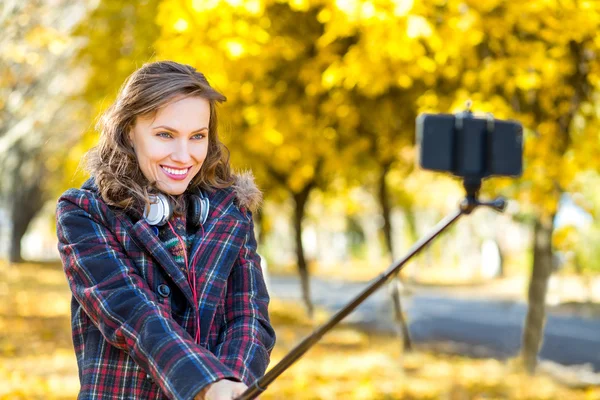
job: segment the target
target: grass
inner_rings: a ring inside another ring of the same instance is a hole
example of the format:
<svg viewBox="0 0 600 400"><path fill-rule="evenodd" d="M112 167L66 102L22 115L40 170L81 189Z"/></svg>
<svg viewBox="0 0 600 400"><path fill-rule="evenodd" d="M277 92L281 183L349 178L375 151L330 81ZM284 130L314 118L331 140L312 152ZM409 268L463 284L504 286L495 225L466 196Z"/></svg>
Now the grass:
<svg viewBox="0 0 600 400"><path fill-rule="evenodd" d="M260 398L264 400L277 399L420 399L600 399L600 387L575 390L562 386L544 375L529 377L521 371L518 363L514 360L504 363L489 359L471 359L454 355L443 355L424 350L404 355L400 350L398 341L395 337L369 335L342 325L328 334L300 360L278 378ZM10 266L0 263L0 399L74 399L79 387L76 363L71 342L69 318L70 294L60 264L22 264ZM324 322L328 315L322 311L318 311L314 321L308 320L299 304L272 301L271 316L279 339L272 355L272 366L278 361L318 324Z"/></svg>

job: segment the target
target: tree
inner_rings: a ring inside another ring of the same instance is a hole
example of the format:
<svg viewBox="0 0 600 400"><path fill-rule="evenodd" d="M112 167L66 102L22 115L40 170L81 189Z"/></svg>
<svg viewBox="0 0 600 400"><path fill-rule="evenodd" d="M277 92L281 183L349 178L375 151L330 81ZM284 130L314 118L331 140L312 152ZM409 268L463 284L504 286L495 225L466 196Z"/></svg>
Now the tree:
<svg viewBox="0 0 600 400"><path fill-rule="evenodd" d="M437 78L429 69L433 65L427 49L421 42L422 32L414 26L422 21L410 15L411 5L391 2L325 2L320 15L326 29L320 40L326 43L350 39L351 45L347 51L334 60L323 74L323 78L328 88L346 91L346 104L357 116L355 125L350 127L343 145L347 146L355 140L367 140L362 152L353 153L354 161L346 164L356 168L349 176L354 176L357 169L362 169L360 176L375 175L376 196L380 205L383 222L382 230L385 246L392 260L396 257L392 236L391 212L394 205L403 204L410 214L410 195L400 188L388 188L388 175L394 168L405 176L412 172L414 163L413 157L405 158L407 148L414 148L415 120L419 110L419 98L425 90L444 77ZM395 277L390 285L395 321L403 339L403 347L409 351L412 347L409 330L402 310L399 277ZM402 202L393 202L394 197L402 198ZM396 197L392 193L402 194Z"/></svg>
<svg viewBox="0 0 600 400"><path fill-rule="evenodd" d="M409 90L392 87L385 92L374 97L368 97L355 88L345 96L349 102L348 106L357 114L357 125L343 133L340 146L355 150L348 155L356 161L348 163L349 171L345 174L347 179L361 178L362 185L367 186L370 181L375 188L376 198L380 206L383 223L381 230L385 248L390 260L395 260L399 255L393 241L391 217L393 206L398 204L396 193L400 192L404 194L405 205L410 197L402 188L389 188L388 175L394 168L405 176L411 173L414 163L412 158L403 159L401 155L406 153L404 149L413 147L416 112L416 107L410 105L415 103L416 90ZM402 285L399 276L395 276L389 286L397 330L401 334L404 350L412 350L412 345L409 329L402 309L400 289ZM365 146L354 146L357 137L365 141Z"/></svg>
<svg viewBox="0 0 600 400"><path fill-rule="evenodd" d="M431 7L427 18L440 34L447 33L457 39L449 48L439 49L436 55L445 60L446 65L460 73L463 90L456 95L457 105L470 96L484 111L494 111L498 117L511 117L523 122L527 132L525 145L526 167L518 192L521 199L526 200L533 215L533 265L528 297L529 307L524 327L522 354L527 371L534 372L537 361L537 354L542 342L547 284L552 268L552 237L554 229L554 219L561 194L569 189L570 183L581 168L595 160L579 158L579 165L569 162L582 143L592 144L598 138L583 127L589 126L593 119L588 112L594 87L598 88L599 52L597 33L600 23L600 6L595 2L585 1L516 3L492 1L455 1L439 7ZM429 43L439 43L437 38Z"/></svg>
<svg viewBox="0 0 600 400"><path fill-rule="evenodd" d="M455 111L463 108L466 99L473 99L476 111L492 111L499 118L516 118L526 127L526 170L516 185L502 179L494 188L511 191L523 202L527 212L533 215L534 255L529 301L530 307L524 333L523 358L528 369L533 372L543 330L545 289L551 269L553 222L560 193L570 190L570 183L580 170L597 167L597 140L598 114L591 95L598 90L600 71L598 52L599 4L591 0L513 3L496 0L399 1L267 0L242 1L226 0L155 0L142 7L120 9L117 1L107 0L99 7L104 10L94 47L89 47L91 64L101 83L96 89L92 81L87 91L95 101L132 69L132 60L156 51L156 57L173 59L196 66L230 99L223 108L230 128L226 139L236 166L251 166L260 181L278 201L286 198L295 204L294 226L298 263L307 308L311 310L307 263L302 246L301 235L306 205L315 189L327 190L333 176L344 176L354 183L359 169L360 183L378 178L382 215L388 215L392 206L410 204L410 197L400 192L388 195L390 174L410 174L410 169L403 159L404 149L411 150L414 116L421 111ZM114 46L94 52L107 34L118 39ZM384 237L391 252L391 223L384 224Z"/></svg>
<svg viewBox="0 0 600 400"><path fill-rule="evenodd" d="M173 59L196 66L208 76L216 87L227 94L228 102L224 109L233 134L227 141L239 166L250 166L260 179L278 187L280 193L285 192L294 205L293 222L298 269L301 279L303 296L309 315L314 311L310 296L308 263L305 256L302 240L302 228L308 201L313 190L326 187L331 171L330 161L335 158L336 122L328 112L328 94L321 84L321 74L335 52L343 52L347 45L339 42L323 48L317 45L322 32L322 26L317 17L319 9L297 7L275 1L266 1L249 3L211 2L199 4L195 2L165 1L161 6L162 35L157 44L159 57ZM210 18L211 24L203 23Z"/></svg>
<svg viewBox="0 0 600 400"><path fill-rule="evenodd" d="M71 27L68 21L76 19L83 11L83 7L73 1L48 2L44 0L6 1L0 14L0 24L3 34L0 40L0 99L0 141L0 168L2 176L0 183L0 201L8 209L11 225L9 262L21 262L21 240L33 219L52 194L57 182L57 175L65 149L64 145L72 137L78 122L76 117L78 106L75 102L66 107L66 98L76 90L75 82L69 78L78 74L76 69L65 70L65 66L78 44L68 37Z"/></svg>
<svg viewBox="0 0 600 400"><path fill-rule="evenodd" d="M84 70L84 84L80 95L74 100L78 101L83 100L84 107L81 113L81 118L86 121L87 130L80 132L77 143L69 151L63 169L63 175L67 181L62 182L61 187L80 186L87 177L83 172L81 162L83 155L96 144L99 132L94 130L94 122L97 116L109 106L126 78L130 74L144 63L151 61L155 54L154 43L160 33L155 21L159 0L140 0L137 5L124 3L116 0L103 0L85 15L74 29L72 36L83 43L75 54L74 63Z"/></svg>
<svg viewBox="0 0 600 400"><path fill-rule="evenodd" d="M360 30L362 46L355 46L337 63L333 64L323 77L346 87L356 88L373 97L393 87L410 88L417 82L423 82L426 88L418 100L420 110L450 111L462 107L466 99L472 98L480 111L494 111L498 117L513 117L523 122L528 132L526 147L526 171L519 187L521 200L526 198L535 217L533 270L529 294L529 310L524 332L523 358L528 370L533 371L541 339L544 317L544 301L547 282L551 269L553 220L558 200L582 165L593 162L593 158L581 159L579 165L570 162L569 156L580 149L580 143L592 144L597 138L589 129L577 128L573 121L589 118L579 126L590 126L591 95L599 83L598 74L599 66L597 31L600 23L599 4L589 1L511 3L498 1L458 1L442 2L353 2L328 4L329 13L324 36L332 39ZM574 146L571 135L579 138Z"/></svg>

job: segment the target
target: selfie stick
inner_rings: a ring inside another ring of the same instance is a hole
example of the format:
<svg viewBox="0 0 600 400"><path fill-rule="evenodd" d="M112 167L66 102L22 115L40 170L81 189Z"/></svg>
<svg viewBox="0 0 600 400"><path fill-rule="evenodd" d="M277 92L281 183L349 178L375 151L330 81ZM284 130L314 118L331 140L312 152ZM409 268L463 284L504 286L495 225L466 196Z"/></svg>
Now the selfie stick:
<svg viewBox="0 0 600 400"><path fill-rule="evenodd" d="M436 237L450 226L464 214L469 214L479 206L490 207L501 213L506 209L506 201L500 197L490 202L481 202L476 198L481 185L481 179L475 179L465 179L463 183L467 194L460 204L458 211L439 222L428 235L422 238L412 246L407 255L392 265L358 295L346 306L335 314L330 320L316 330L293 349L277 364L262 377L258 379L240 396L235 400L252 400L258 396L282 373L287 369L309 349L320 340L322 336L330 330L387 281L391 277L396 275L410 259L427 245Z"/></svg>

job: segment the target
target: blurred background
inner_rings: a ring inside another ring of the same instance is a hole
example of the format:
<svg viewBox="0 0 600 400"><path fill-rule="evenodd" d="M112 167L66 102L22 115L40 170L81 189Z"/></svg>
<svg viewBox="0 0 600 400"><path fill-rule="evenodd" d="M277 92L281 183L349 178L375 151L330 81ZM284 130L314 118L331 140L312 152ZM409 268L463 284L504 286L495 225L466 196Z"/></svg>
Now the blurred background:
<svg viewBox="0 0 600 400"><path fill-rule="evenodd" d="M483 182L482 197L506 196L512 200L503 215L484 208L463 219L406 266L398 278L375 294L269 388L264 399L600 399L600 89L600 1L587 0L132 0L1 0L0 5L0 364L0 399L75 399L80 384L70 335L69 292L56 249L54 213L57 198L69 187L78 187L87 177L79 162L99 138L94 126L99 113L110 105L125 78L147 61L170 59L195 66L229 99L220 109L221 137L231 151L231 162L237 170L251 169L265 196L264 207L255 216L259 246L272 298L271 316L279 338L272 365L305 336L346 303L448 213L454 211L464 194L459 180L419 169L416 162L415 119L421 112L459 112L470 98L475 112L521 121L525 130L525 172L520 179L493 179Z"/></svg>

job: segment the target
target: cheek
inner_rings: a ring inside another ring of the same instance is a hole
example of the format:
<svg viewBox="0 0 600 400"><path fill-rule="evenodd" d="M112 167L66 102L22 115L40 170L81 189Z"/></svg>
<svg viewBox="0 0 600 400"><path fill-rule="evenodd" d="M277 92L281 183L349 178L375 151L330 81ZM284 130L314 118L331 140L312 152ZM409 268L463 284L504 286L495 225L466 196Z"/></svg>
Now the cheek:
<svg viewBox="0 0 600 400"><path fill-rule="evenodd" d="M144 149L145 150L143 154L146 161L150 163L159 161L165 158L169 154L168 147L163 144L150 141L152 142L147 143Z"/></svg>
<svg viewBox="0 0 600 400"><path fill-rule="evenodd" d="M204 160L207 156L208 149L208 145L202 144L204 145L199 145L197 146L192 150L193 156L196 160Z"/></svg>
<svg viewBox="0 0 600 400"><path fill-rule="evenodd" d="M136 149L137 158L139 166L142 172L147 179L152 180L156 178L157 171L159 170L159 165L162 160L164 160L166 154L167 154L165 146L158 146L153 143L145 143L143 147L141 146Z"/></svg>

